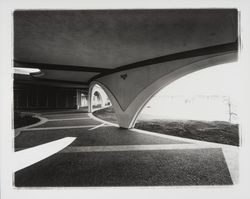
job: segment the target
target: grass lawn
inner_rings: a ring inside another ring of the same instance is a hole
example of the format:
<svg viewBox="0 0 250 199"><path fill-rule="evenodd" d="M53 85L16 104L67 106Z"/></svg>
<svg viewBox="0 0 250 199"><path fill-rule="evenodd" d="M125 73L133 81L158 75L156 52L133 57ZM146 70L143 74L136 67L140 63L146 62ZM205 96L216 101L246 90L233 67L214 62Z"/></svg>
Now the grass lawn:
<svg viewBox="0 0 250 199"><path fill-rule="evenodd" d="M26 114L19 112L14 112L14 129L30 125L36 123L40 121L38 118L32 117L32 114Z"/></svg>
<svg viewBox="0 0 250 199"><path fill-rule="evenodd" d="M229 122L219 121L208 121L186 120L179 120L157 119L153 119L151 120L138 120L136 123L135 128L159 133L164 134L187 138L205 141L232 145L239 146L239 131L238 124L230 124ZM108 108L100 110L94 112L94 115L104 120L112 122L117 123L117 119L116 118L112 107L108 107Z"/></svg>

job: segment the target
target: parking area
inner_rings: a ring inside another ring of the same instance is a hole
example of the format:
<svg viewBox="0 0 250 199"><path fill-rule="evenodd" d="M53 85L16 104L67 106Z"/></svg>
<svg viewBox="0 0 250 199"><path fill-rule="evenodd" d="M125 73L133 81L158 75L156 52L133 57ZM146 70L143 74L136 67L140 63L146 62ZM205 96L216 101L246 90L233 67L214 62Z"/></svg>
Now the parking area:
<svg viewBox="0 0 250 199"><path fill-rule="evenodd" d="M45 144L60 139L67 137L74 137L76 138L72 143L53 155L25 168L15 172L15 186L20 187L29 187L80 186L167 186L172 185L177 186L200 185L232 185L237 177L237 164L233 163L238 152L230 153L236 149L228 147L224 149L223 145L215 145L184 139L176 138L172 136L161 136L155 133L124 129L93 119L93 117L89 117L88 113L59 113L49 114L43 113L42 117L46 118L45 122L38 126L23 130L15 139L15 150L20 151Z"/></svg>

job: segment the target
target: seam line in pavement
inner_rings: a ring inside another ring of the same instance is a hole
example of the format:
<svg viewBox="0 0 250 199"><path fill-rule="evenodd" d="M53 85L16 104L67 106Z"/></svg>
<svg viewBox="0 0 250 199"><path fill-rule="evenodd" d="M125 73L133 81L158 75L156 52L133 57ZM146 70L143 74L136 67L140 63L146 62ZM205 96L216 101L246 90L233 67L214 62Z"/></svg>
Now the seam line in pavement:
<svg viewBox="0 0 250 199"><path fill-rule="evenodd" d="M84 117L82 118L63 118L59 119L61 118L57 119L48 119L48 122L53 121L61 121L74 120L81 120L92 119L88 117Z"/></svg>
<svg viewBox="0 0 250 199"><path fill-rule="evenodd" d="M84 128L94 127L97 125L86 125L82 126L69 126L53 127L47 127L33 128L21 130L24 131L29 131L44 130L52 130L65 129L69 129Z"/></svg>
<svg viewBox="0 0 250 199"><path fill-rule="evenodd" d="M62 153L71 153L90 152L106 152L125 151L135 151L154 150L176 150L181 149L179 150L188 149L194 149L219 148L217 147L208 147L203 145L189 144L157 144L153 145L124 145L104 146L74 146L68 147L61 151L59 152Z"/></svg>
<svg viewBox="0 0 250 199"><path fill-rule="evenodd" d="M71 113L69 114L62 113L60 114L42 114L43 117L49 117L53 116L51 117L58 116L76 116L74 115L78 114L80 115L79 116L81 116L80 114L81 114L83 115L82 116L88 116L86 115L89 113Z"/></svg>

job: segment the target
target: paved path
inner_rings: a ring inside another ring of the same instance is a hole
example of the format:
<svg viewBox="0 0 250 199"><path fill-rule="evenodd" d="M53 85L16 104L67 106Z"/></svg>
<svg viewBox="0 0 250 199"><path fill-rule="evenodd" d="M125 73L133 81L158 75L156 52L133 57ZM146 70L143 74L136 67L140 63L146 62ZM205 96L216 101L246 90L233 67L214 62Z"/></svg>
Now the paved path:
<svg viewBox="0 0 250 199"><path fill-rule="evenodd" d="M188 185L230 185L237 183L238 175L238 148L231 146L210 143L175 137L139 130L129 130L117 128L115 125L91 117L86 113L60 113L56 112L47 114L43 113L42 117L46 118L42 124L27 129L23 129L15 139L15 148L18 153L26 150L23 149L33 150L38 147L46 146L58 140L70 137L75 137L74 141L61 150L61 148L52 155L32 165L15 172L15 186L22 186L36 187L44 186L48 187L59 186L141 186Z"/></svg>

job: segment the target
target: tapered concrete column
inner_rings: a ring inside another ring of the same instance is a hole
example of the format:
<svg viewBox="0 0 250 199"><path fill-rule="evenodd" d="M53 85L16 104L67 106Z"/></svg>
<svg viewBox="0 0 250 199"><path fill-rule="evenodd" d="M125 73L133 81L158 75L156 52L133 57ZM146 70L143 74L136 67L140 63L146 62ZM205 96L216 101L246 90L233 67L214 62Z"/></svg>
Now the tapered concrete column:
<svg viewBox="0 0 250 199"><path fill-rule="evenodd" d="M189 58L180 59L163 63L150 65L122 71L98 78L97 80L91 83L89 91L91 96L92 89L95 84L99 84L104 90L108 96L113 106L120 127L127 128L132 128L134 125L137 117L147 102L157 93L166 86L179 78L196 71L204 68L237 60L237 51L232 50L227 52L217 53L207 55L197 56ZM91 113L91 104L88 109Z"/></svg>

